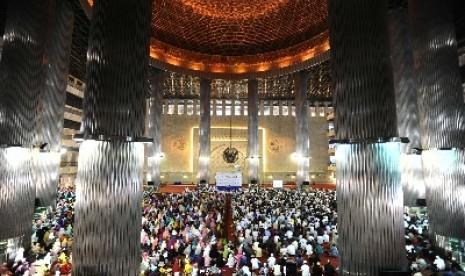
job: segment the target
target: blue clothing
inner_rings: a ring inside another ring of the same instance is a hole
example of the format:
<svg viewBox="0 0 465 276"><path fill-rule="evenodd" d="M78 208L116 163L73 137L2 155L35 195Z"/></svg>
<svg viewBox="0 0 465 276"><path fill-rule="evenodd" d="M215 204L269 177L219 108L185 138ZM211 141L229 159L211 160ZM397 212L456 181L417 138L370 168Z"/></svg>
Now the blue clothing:
<svg viewBox="0 0 465 276"><path fill-rule="evenodd" d="M315 252L318 256L319 255L323 253L323 248L322 246L318 244L315 248Z"/></svg>
<svg viewBox="0 0 465 276"><path fill-rule="evenodd" d="M330 250L330 254L335 257L338 257L339 255L338 250L336 246L331 246Z"/></svg>

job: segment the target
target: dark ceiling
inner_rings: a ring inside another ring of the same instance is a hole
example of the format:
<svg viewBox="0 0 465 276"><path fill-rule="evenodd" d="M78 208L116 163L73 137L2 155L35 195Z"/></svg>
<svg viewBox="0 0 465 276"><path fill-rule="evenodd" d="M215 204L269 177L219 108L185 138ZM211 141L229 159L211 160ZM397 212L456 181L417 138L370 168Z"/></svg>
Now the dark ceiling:
<svg viewBox="0 0 465 276"><path fill-rule="evenodd" d="M86 60L86 55L90 22L80 5L80 0L69 0L75 11L75 24L73 32L73 43L71 52L70 73L72 75L79 79L84 80L85 76ZM457 39L459 43L459 47L465 47L465 0L452 0L453 2L454 16L456 28ZM0 0L0 34L3 35L5 24L6 16L8 9L8 0ZM404 0L390 0L390 8L393 8L405 5L406 1Z"/></svg>

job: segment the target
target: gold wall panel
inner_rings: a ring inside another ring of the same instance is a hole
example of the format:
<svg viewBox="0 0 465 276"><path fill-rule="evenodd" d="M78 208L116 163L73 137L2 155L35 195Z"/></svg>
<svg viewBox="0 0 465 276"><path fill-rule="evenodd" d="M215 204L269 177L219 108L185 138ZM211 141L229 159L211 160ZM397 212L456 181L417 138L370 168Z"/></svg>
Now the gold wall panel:
<svg viewBox="0 0 465 276"><path fill-rule="evenodd" d="M198 169L198 133L199 115L164 115L163 120L163 128L162 147L163 157L161 162L162 182L172 183L174 181L180 181L184 183L195 183ZM271 182L270 175L275 179L283 179L287 181L292 181L291 175L296 172L296 165L291 156L296 151L295 136L295 116L259 116L260 166L260 181ZM210 179L213 184L215 172L233 171L238 168L226 163L222 160L222 151L229 146L229 116L211 116L211 138ZM310 128L310 173L322 175L326 173L326 169L328 162L328 141L326 136L327 128L327 123L324 117L309 117ZM239 160L236 164L241 166L243 172L247 172L247 116L232 116L232 146L241 152ZM242 178L247 181L245 173Z"/></svg>

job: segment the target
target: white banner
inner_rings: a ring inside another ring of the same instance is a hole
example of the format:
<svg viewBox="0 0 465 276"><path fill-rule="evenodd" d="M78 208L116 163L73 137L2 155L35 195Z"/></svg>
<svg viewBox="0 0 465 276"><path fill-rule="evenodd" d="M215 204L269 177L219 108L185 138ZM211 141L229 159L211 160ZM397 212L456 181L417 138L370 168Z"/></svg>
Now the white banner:
<svg viewBox="0 0 465 276"><path fill-rule="evenodd" d="M218 172L215 174L215 178L216 186L223 187L241 187L242 185L242 173L240 172Z"/></svg>

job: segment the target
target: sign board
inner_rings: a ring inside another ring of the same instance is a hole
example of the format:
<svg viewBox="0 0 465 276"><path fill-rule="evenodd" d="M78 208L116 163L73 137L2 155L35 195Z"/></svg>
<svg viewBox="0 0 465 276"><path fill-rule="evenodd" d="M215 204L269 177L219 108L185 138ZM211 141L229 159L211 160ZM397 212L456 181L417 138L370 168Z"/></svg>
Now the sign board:
<svg viewBox="0 0 465 276"><path fill-rule="evenodd" d="M273 184L272 182L273 188L283 188L283 180L273 180Z"/></svg>
<svg viewBox="0 0 465 276"><path fill-rule="evenodd" d="M241 187L242 185L242 173L240 172L218 172L215 174L215 178L216 186L219 187Z"/></svg>

